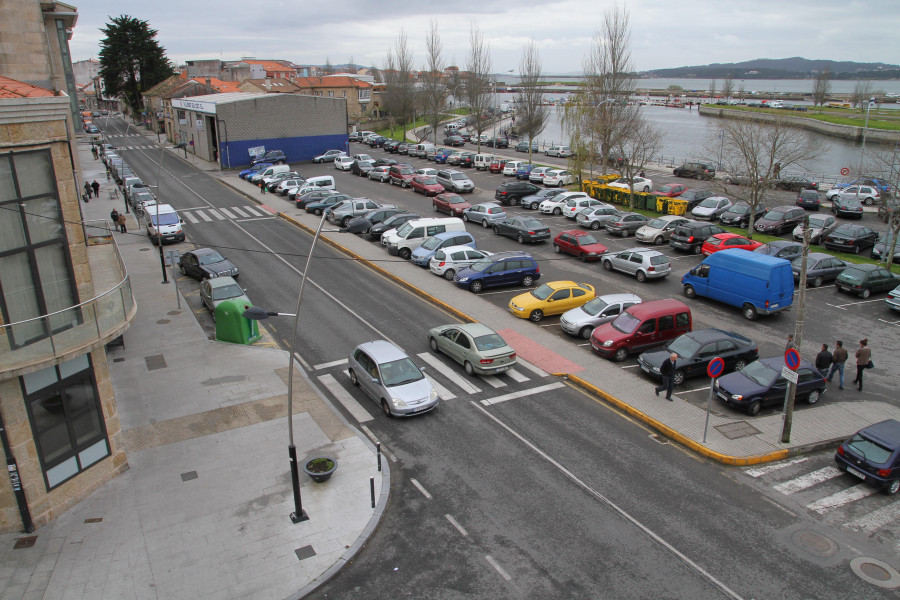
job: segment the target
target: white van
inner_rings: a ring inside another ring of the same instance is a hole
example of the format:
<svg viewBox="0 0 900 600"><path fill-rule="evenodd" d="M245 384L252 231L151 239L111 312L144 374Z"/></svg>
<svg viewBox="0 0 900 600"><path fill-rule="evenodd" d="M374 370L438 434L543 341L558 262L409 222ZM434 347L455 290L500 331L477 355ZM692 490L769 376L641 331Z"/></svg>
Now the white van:
<svg viewBox="0 0 900 600"><path fill-rule="evenodd" d="M160 242L165 243L170 241L181 242L185 241L185 235L182 227L183 221L180 217L175 209L169 204L159 204L147 207L145 214L147 221L147 234L155 245Z"/></svg>
<svg viewBox="0 0 900 600"><path fill-rule="evenodd" d="M402 225L393 233L387 233L381 238L390 255L398 255L402 258L409 259L413 251L433 235L447 231L465 231L465 225L461 219L454 217L428 218L415 219L408 221Z"/></svg>
<svg viewBox="0 0 900 600"><path fill-rule="evenodd" d="M290 165L284 164L280 164L276 165L273 165L254 175L253 175L247 179L252 183L257 184L263 179L281 173L290 172L291 168Z"/></svg>
<svg viewBox="0 0 900 600"><path fill-rule="evenodd" d="M334 176L327 175L321 176L311 177L305 180L296 191L296 195L298 196L311 190L334 190L336 189Z"/></svg>
<svg viewBox="0 0 900 600"><path fill-rule="evenodd" d="M416 145L409 153L422 158L426 158L429 150L434 151L435 145L431 143L421 143Z"/></svg>
<svg viewBox="0 0 900 600"><path fill-rule="evenodd" d="M490 166L491 162L495 159L495 156L491 154L477 154L474 159L473 166L478 170L487 170Z"/></svg>

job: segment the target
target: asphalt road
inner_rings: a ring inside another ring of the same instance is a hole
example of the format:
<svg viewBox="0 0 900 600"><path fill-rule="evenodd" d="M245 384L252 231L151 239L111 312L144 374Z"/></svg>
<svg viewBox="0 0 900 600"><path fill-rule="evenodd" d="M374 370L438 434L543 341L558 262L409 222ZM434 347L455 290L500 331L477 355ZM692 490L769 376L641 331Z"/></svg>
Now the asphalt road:
<svg viewBox="0 0 900 600"><path fill-rule="evenodd" d="M519 377L501 376L502 389L476 378L465 387L461 368L428 353L424 331L453 317L321 244L304 295L299 350L314 382L339 404L346 417L384 445L393 473L391 502L381 526L355 562L310 597L438 598L663 597L722 598L889 597L837 565L848 557L840 554L824 559L795 543L790 533L808 529L835 537L832 525L814 517L785 509L749 483L743 472L698 460L592 399L542 374L519 368ZM217 247L241 268L241 282L256 305L292 313L311 238L280 220L262 217L191 222L186 228L191 244ZM342 359L359 342L386 337L428 366L427 374L452 394L436 412L411 420L387 419L348 381ZM698 259L679 256L678 271L666 281L644 284L553 253L549 245L530 249L538 257L545 280L567 278L591 282L604 291L633 291L648 299L681 294L676 278ZM180 161L165 160L159 196L183 212L250 206L249 200ZM780 351L793 321L785 317L748 324L728 308L706 306L695 310L695 326L731 327L760 341L762 353ZM339 189L353 195L365 195L429 213L431 204L420 195L339 173ZM159 150L126 150L123 157L147 181L154 182ZM485 249L512 249L517 244L469 226ZM472 302L488 301L503 305L516 291L472 297ZM290 320L270 323L275 339L289 339ZM476 185L492 190L500 180L478 173ZM335 172L318 165L301 165L303 175ZM873 377L866 394L887 383L887 377ZM435 277L435 295L448 282ZM548 319L543 327L557 327L558 318ZM555 233L566 224L549 220ZM266 197L272 206L287 200ZM629 246L633 239L609 241ZM583 343L566 337L560 343Z"/></svg>

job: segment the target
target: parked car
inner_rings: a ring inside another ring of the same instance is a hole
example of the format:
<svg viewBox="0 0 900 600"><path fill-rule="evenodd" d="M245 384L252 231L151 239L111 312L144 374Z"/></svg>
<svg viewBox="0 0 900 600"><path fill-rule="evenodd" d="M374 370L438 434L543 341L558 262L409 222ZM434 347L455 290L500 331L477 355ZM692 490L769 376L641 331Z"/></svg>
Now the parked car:
<svg viewBox="0 0 900 600"><path fill-rule="evenodd" d="M503 236L515 239L519 244L529 243L533 243L550 239L550 229L539 220L537 219L525 216L515 216L517 217L507 218L494 224L492 228L494 233Z"/></svg>
<svg viewBox="0 0 900 600"><path fill-rule="evenodd" d="M387 152L392 153L397 153L399 147L401 142L397 140L389 140L383 145L383 149Z"/></svg>
<svg viewBox="0 0 900 600"><path fill-rule="evenodd" d="M535 322L541 321L544 316L559 314L580 306L595 297L595 288L587 283L577 283L573 281L554 281L545 283L530 291L513 297L509 302L508 307L511 313L515 316Z"/></svg>
<svg viewBox="0 0 900 600"><path fill-rule="evenodd" d="M517 161L509 160L504 166L502 173L505 176L515 176L517 170L522 167L528 164L522 161Z"/></svg>
<svg viewBox="0 0 900 600"><path fill-rule="evenodd" d="M477 153L471 152L464 152L459 155L460 157L458 164L461 167L465 167L469 168L474 166L474 160Z"/></svg>
<svg viewBox="0 0 900 600"><path fill-rule="evenodd" d="M619 218L621 214L617 209L609 205L601 204L598 206L588 207L583 209L576 214L575 220L578 225L589 228L593 230L597 230L601 228L605 228L606 224L609 220L614 220Z"/></svg>
<svg viewBox="0 0 900 600"><path fill-rule="evenodd" d="M871 206L880 202L881 198L881 194L877 188L870 186L853 186L845 188L833 188L826 193L826 199L833 201L837 198L854 198L866 205Z"/></svg>
<svg viewBox="0 0 900 600"><path fill-rule="evenodd" d="M726 184L743 185L748 185L755 179L750 174L746 173L729 173L724 177L724 181Z"/></svg>
<svg viewBox="0 0 900 600"><path fill-rule="evenodd" d="M807 255L807 285L814 287L820 287L824 282L834 281L837 277L848 265L843 261L829 254L816 252L812 252ZM802 264L802 256L793 258L791 267L793 272L795 282L799 282L801 274Z"/></svg>
<svg viewBox="0 0 900 600"><path fill-rule="evenodd" d="M454 246L438 249L431 258L429 262L429 268L431 272L448 280L453 281L455 275L458 270L470 266L479 260L492 255L492 253L484 250L475 249L465 245Z"/></svg>
<svg viewBox="0 0 900 600"><path fill-rule="evenodd" d="M689 212L701 202L706 199L714 196L714 193L705 189L691 188L681 193L678 197L678 199L687 202L686 211Z"/></svg>
<svg viewBox="0 0 900 600"><path fill-rule="evenodd" d="M427 196L433 196L444 192L445 188L439 183L435 177L427 176L414 176L410 182L410 186L414 192L423 194Z"/></svg>
<svg viewBox="0 0 900 600"><path fill-rule="evenodd" d="M699 220L714 221L717 219L731 207L733 203L730 199L720 196L712 196L703 200L691 210L692 217Z"/></svg>
<svg viewBox="0 0 900 600"><path fill-rule="evenodd" d="M803 249L803 244L790 240L776 240L765 244L761 244L753 250L757 253L784 259L790 261L802 255Z"/></svg>
<svg viewBox="0 0 900 600"><path fill-rule="evenodd" d="M900 421L888 419L862 428L838 447L834 459L839 469L882 490L885 494L894 495L900 490Z"/></svg>
<svg viewBox="0 0 900 600"><path fill-rule="evenodd" d="M591 350L602 356L620 362L626 360L629 354L639 352L662 345L672 339L692 330L692 318L690 308L679 300L669 298L636 304L626 309L612 321L598 326L590 336Z"/></svg>
<svg viewBox="0 0 900 600"><path fill-rule="evenodd" d="M649 279L663 278L670 274L671 268L668 257L661 252L648 248L639 247L616 253L608 253L602 257L602 266L607 271L617 270L633 276L642 283Z"/></svg>
<svg viewBox="0 0 900 600"><path fill-rule="evenodd" d="M444 354L462 365L469 376L478 375L492 375L507 371L517 364L516 351L506 343L500 335L482 323L469 323L444 325L432 328L428 332L429 344L433 352Z"/></svg>
<svg viewBox="0 0 900 600"><path fill-rule="evenodd" d="M419 246L413 250L410 258L411 262L424 268L428 267L431 259L438 250L448 247L465 246L469 246L474 249L476 246L476 242L473 236L469 233L465 231L444 231L429 237Z"/></svg>
<svg viewBox="0 0 900 600"><path fill-rule="evenodd" d="M794 206L785 205L773 208L755 222L754 229L757 231L774 235L778 235L792 230L803 221L805 212L802 208Z"/></svg>
<svg viewBox="0 0 900 600"><path fill-rule="evenodd" d="M546 174L555 169L552 167L535 167L531 172L529 176L529 182L539 184L543 183L543 179Z"/></svg>
<svg viewBox="0 0 900 600"><path fill-rule="evenodd" d="M494 157L489 166L488 167L489 172L498 174L502 173L505 166L509 159Z"/></svg>
<svg viewBox="0 0 900 600"><path fill-rule="evenodd" d="M861 202L854 197L843 197L839 195L832 198L832 204L831 211L836 217L843 218L854 218L860 220L863 218L864 210Z"/></svg>
<svg viewBox="0 0 900 600"><path fill-rule="evenodd" d="M675 197L679 196L688 189L686 185L682 184L664 184L653 192L658 196Z"/></svg>
<svg viewBox="0 0 900 600"><path fill-rule="evenodd" d="M389 181L390 177L389 166L384 165L375 167L368 173L368 178L371 180L378 181L382 183Z"/></svg>
<svg viewBox="0 0 900 600"><path fill-rule="evenodd" d="M846 183L838 183L832 186L832 189L840 190L856 186L866 186L876 188L882 196L887 196L889 197L893 195L893 190L891 184L886 180L869 176L863 176Z"/></svg>
<svg viewBox="0 0 900 600"><path fill-rule="evenodd" d="M586 209L601 206L604 204L592 198L579 195L577 196L569 196L566 201L562 209L562 213L564 217L574 220L579 212Z"/></svg>
<svg viewBox="0 0 900 600"><path fill-rule="evenodd" d="M575 183L577 179L575 174L567 170L554 170L545 174L543 180L543 184L548 187L561 187Z"/></svg>
<svg viewBox="0 0 900 600"><path fill-rule="evenodd" d="M567 158L573 155L573 153L569 146L561 145L553 145L545 151L545 156L553 156L561 158Z"/></svg>
<svg viewBox="0 0 900 600"><path fill-rule="evenodd" d="M721 227L715 224L693 221L676 226L670 237L669 243L673 248L698 254L702 254L702 244L710 236L727 232Z"/></svg>
<svg viewBox="0 0 900 600"><path fill-rule="evenodd" d="M427 412L436 408L440 401L438 393L424 374L424 369L417 366L408 355L395 345L385 340L375 340L358 345L349 355L348 361L350 381L380 406L385 416L410 416Z"/></svg>
<svg viewBox="0 0 900 600"><path fill-rule="evenodd" d="M820 207L820 198L817 190L813 189L805 189L800 190L796 201L796 205L808 210L819 211Z"/></svg>
<svg viewBox="0 0 900 600"><path fill-rule="evenodd" d="M515 150L519 152L529 152L529 143L526 139L526 141L521 141L515 146ZM530 144L531 153L539 152L539 144L535 141Z"/></svg>
<svg viewBox="0 0 900 600"><path fill-rule="evenodd" d="M494 148L508 148L509 144L508 140L504 137L498 137L496 138L489 138L485 143L486 146Z"/></svg>
<svg viewBox="0 0 900 600"><path fill-rule="evenodd" d="M348 156L339 156L334 159L334 168L340 170L345 171L349 171L354 163L356 163L354 159Z"/></svg>
<svg viewBox="0 0 900 600"><path fill-rule="evenodd" d="M824 237L823 244L826 249L859 254L866 249L874 246L877 240L877 233L865 226L854 224L844 223L837 227Z"/></svg>
<svg viewBox="0 0 900 600"><path fill-rule="evenodd" d="M836 278L836 284L837 290L855 294L864 299L868 298L872 293L887 292L892 291L898 284L900 277L890 272L882 266L873 264L853 264L844 269Z"/></svg>
<svg viewBox="0 0 900 600"><path fill-rule="evenodd" d="M768 210L763 206L758 204L753 212L750 206L747 202L739 202L734 204L725 212L720 216L719 221L722 225L735 226L743 228L748 228L752 212L755 221L765 215Z"/></svg>
<svg viewBox="0 0 900 600"><path fill-rule="evenodd" d="M330 223L337 224L343 227L348 227L350 221L357 217L364 216L372 211L394 205L383 206L372 200L365 198L353 198L331 206L326 210L326 218Z"/></svg>
<svg viewBox="0 0 900 600"><path fill-rule="evenodd" d="M806 177L800 176L786 176L778 179L774 182L774 188L784 190L798 192L802 190L818 190L818 183L811 180Z"/></svg>
<svg viewBox="0 0 900 600"><path fill-rule="evenodd" d="M670 238L672 233L677 226L691 221L685 217L674 215L664 215L664 216L653 219L640 227L635 233L636 240L643 243L652 243L656 245L662 245Z"/></svg>
<svg viewBox="0 0 900 600"><path fill-rule="evenodd" d="M492 202L476 204L464 209L462 219L469 222L480 223L484 228L488 228L507 218L507 214L500 204Z"/></svg>
<svg viewBox="0 0 900 600"><path fill-rule="evenodd" d="M442 169L437 172L436 179L447 191L459 193L470 192L474 192L474 182L465 174L458 170L450 169Z"/></svg>
<svg viewBox="0 0 900 600"><path fill-rule="evenodd" d="M609 219L606 223L606 230L611 234L618 234L624 237L628 237L628 235L636 232L641 227L649 222L649 218L639 213L629 212L622 212L617 218Z"/></svg>
<svg viewBox="0 0 900 600"><path fill-rule="evenodd" d="M258 163L285 164L287 162L285 154L280 150L270 150L259 156L255 157L251 160L250 165L252 166Z"/></svg>
<svg viewBox="0 0 900 600"><path fill-rule="evenodd" d="M885 301L887 307L892 310L896 311L900 311L900 286L889 292Z"/></svg>
<svg viewBox="0 0 900 600"><path fill-rule="evenodd" d="M811 215L808 219L810 230L810 244L819 244L823 238L839 225L834 216L828 215ZM797 241L803 241L804 225L802 221L792 232L793 239Z"/></svg>
<svg viewBox="0 0 900 600"><path fill-rule="evenodd" d="M551 198L567 191L563 188L544 188L538 190L536 193L525 196L520 199L522 207L534 210L538 209L541 202L547 198Z"/></svg>
<svg viewBox="0 0 900 600"><path fill-rule="evenodd" d="M232 276L221 276L219 277L203 279L200 284L200 296L201 304L209 310L215 322L216 307L226 300L235 300L248 305L252 305L245 292Z"/></svg>
<svg viewBox="0 0 900 600"><path fill-rule="evenodd" d="M541 189L536 185L522 181L509 181L499 185L495 192L495 199L510 206L514 206L519 203L519 200L527 196L536 194Z"/></svg>
<svg viewBox="0 0 900 600"><path fill-rule="evenodd" d="M399 163L399 160L389 157L384 157L382 158L376 159L374 165L376 168L381 166L385 166L389 167Z"/></svg>
<svg viewBox="0 0 900 600"><path fill-rule="evenodd" d="M457 272L453 282L459 287L477 294L487 287L518 285L529 287L541 277L539 266L531 255L521 252L502 252L490 256L475 263Z"/></svg>
<svg viewBox="0 0 900 600"><path fill-rule="evenodd" d="M736 248L753 251L761 247L762 243L734 233L719 233L711 236L705 239L701 247L701 253L705 256L707 256L721 250L732 249Z"/></svg>
<svg viewBox="0 0 900 600"><path fill-rule="evenodd" d="M326 151L322 154L316 156L312 159L314 163L333 162L337 157L342 156L346 156L346 153L343 151L334 149Z"/></svg>
<svg viewBox="0 0 900 600"><path fill-rule="evenodd" d="M307 202L304 208L307 213L317 215L321 215L330 208L348 199L349 197L343 194L338 194L334 195L326 196L314 202Z"/></svg>
<svg viewBox="0 0 900 600"><path fill-rule="evenodd" d="M399 228L408 221L421 218L420 214L409 212L401 212L383 220L382 222L372 225L368 232L368 237L373 240L379 241L385 232Z"/></svg>
<svg viewBox="0 0 900 600"><path fill-rule="evenodd" d="M672 375L674 385L681 385L688 377L706 376L709 364L714 358L721 357L724 361L726 371L740 370L759 358L758 345L748 338L737 333L718 329L704 329L686 333L668 343L664 349L644 351L638 358L638 364L643 371L655 379L662 379L660 368L663 362L673 353L677 354Z"/></svg>
<svg viewBox="0 0 900 600"><path fill-rule="evenodd" d="M697 162L687 162L673 169L673 174L678 177L682 177L709 180L715 178L716 172L715 168L711 163Z"/></svg>
<svg viewBox="0 0 900 600"><path fill-rule="evenodd" d="M199 280L223 276L238 277L239 273L238 268L224 257L216 250L208 248L200 248L182 253L179 259L179 266L181 273Z"/></svg>
<svg viewBox="0 0 900 600"><path fill-rule="evenodd" d="M445 193L436 195L432 200L432 204L435 211L441 212L445 212L455 217L462 217L464 210L470 208L471 204L457 194L446 192Z"/></svg>
<svg viewBox="0 0 900 600"><path fill-rule="evenodd" d="M406 142L402 142L396 146L396 153L402 155L408 155L409 149L416 145L411 143Z"/></svg>
<svg viewBox="0 0 900 600"><path fill-rule="evenodd" d="M714 394L721 401L736 408L743 410L750 416L758 415L762 407L783 405L788 381L782 374L784 363L784 355L777 356L758 359L738 371L717 378L713 387ZM795 372L799 378L796 387L796 399L805 399L810 404L816 404L826 389L826 377L808 361L802 358Z"/></svg>
<svg viewBox="0 0 900 600"><path fill-rule="evenodd" d="M516 170L514 175L516 179L521 180L528 181L531 173L535 166L529 163L520 165Z"/></svg>
<svg viewBox="0 0 900 600"><path fill-rule="evenodd" d="M410 187L409 186L413 177L416 176L414 168L410 164L401 163L391 166L389 170L390 175L389 182L393 185L399 185L404 188Z"/></svg>
<svg viewBox="0 0 900 600"><path fill-rule="evenodd" d="M871 254L873 259L881 260L883 255L889 254L893 246L893 258L892 262L895 264L900 264L900 242L894 245L894 237L890 229L887 232L880 234L876 243L873 247Z"/></svg>
<svg viewBox="0 0 900 600"><path fill-rule="evenodd" d="M403 209L391 206L384 206L382 207L371 211L360 217L366 221L365 225L361 229L361 233L368 234L372 227L396 215L403 213Z"/></svg>
<svg viewBox="0 0 900 600"><path fill-rule="evenodd" d="M651 179L640 177L635 177L631 178L626 177L622 177L608 184L609 187L616 188L631 192L632 184L635 192L648 192L652 189L653 183Z"/></svg>
<svg viewBox="0 0 900 600"><path fill-rule="evenodd" d="M596 297L583 305L569 310L561 315L560 326L565 333L585 339L589 339L595 328L614 319L624 310L634 305L643 302L639 296L628 293L619 293Z"/></svg>
<svg viewBox="0 0 900 600"><path fill-rule="evenodd" d="M357 160L352 163L350 169L350 173L363 177L367 177L369 172L375 168L374 159L369 159L365 160Z"/></svg>
<svg viewBox="0 0 900 600"><path fill-rule="evenodd" d="M570 254L576 256L583 262L599 260L609 250L606 246L602 244L590 233L580 230L567 230L559 233L553 241L554 252Z"/></svg>
<svg viewBox="0 0 900 600"><path fill-rule="evenodd" d="M568 201L575 198L592 199L585 192L566 192L561 194L544 199L539 205L538 209L542 214L562 215Z"/></svg>
<svg viewBox="0 0 900 600"><path fill-rule="evenodd" d="M465 144L465 140L461 136L457 135L451 135L443 139L442 144L453 147L460 147Z"/></svg>

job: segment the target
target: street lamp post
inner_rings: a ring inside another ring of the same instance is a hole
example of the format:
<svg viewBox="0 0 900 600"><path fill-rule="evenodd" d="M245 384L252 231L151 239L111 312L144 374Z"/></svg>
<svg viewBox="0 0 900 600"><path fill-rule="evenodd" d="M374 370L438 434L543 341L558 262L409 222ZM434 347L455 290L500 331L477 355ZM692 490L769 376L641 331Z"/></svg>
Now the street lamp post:
<svg viewBox="0 0 900 600"><path fill-rule="evenodd" d="M303 294L316 244L321 235L328 211L324 211L313 238L302 277L297 299L297 305L295 313L291 314L287 313L270 312L260 307L251 307L241 315L245 318L256 320L263 320L271 316L292 316L293 320L289 358L287 410L289 444L288 448L294 504L294 511L290 515L290 519L295 524L310 519L302 507L302 501L300 492L296 450L294 442L292 409L294 361L298 326ZM366 229L363 221L352 223L347 227L333 230L323 230L329 232L343 232L358 233Z"/></svg>
<svg viewBox="0 0 900 600"><path fill-rule="evenodd" d="M174 146L160 146L161 154L158 163L158 168L156 178L157 193L156 214L156 234L163 279L161 283L165 284L169 283L168 280L165 259L162 244L162 237L159 230L159 206L161 198L161 188L160 183L161 169L166 149L185 149L186 143L180 143Z"/></svg>
<svg viewBox="0 0 900 600"><path fill-rule="evenodd" d="M864 157L868 124L869 116L869 112L871 108L876 102L874 98L870 98L866 106L866 116L862 140L861 146L860 165L860 169L862 170L864 162Z"/></svg>

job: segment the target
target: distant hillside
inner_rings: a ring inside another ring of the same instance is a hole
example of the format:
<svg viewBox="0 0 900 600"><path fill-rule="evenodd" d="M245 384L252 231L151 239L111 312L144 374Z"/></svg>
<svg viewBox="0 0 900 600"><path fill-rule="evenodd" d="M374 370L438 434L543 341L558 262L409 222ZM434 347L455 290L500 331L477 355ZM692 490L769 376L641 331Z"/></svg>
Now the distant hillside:
<svg viewBox="0 0 900 600"><path fill-rule="evenodd" d="M900 65L881 63L861 63L849 61L813 60L797 57L781 59L757 59L736 63L716 63L707 65L689 66L666 69L657 69L639 73L640 77L667 78L696 78L700 79L723 78L729 75L737 79L799 79L810 78L827 68L831 72L834 79L889 79L900 78Z"/></svg>

